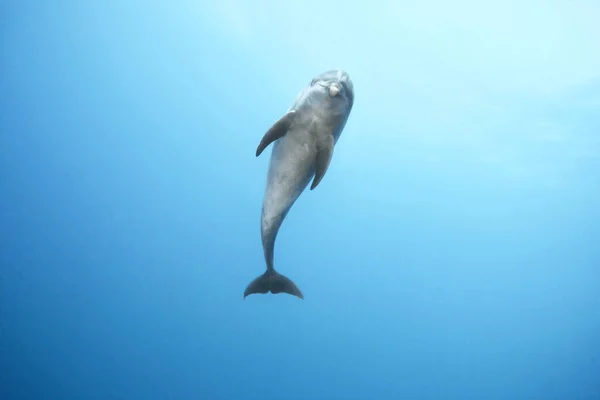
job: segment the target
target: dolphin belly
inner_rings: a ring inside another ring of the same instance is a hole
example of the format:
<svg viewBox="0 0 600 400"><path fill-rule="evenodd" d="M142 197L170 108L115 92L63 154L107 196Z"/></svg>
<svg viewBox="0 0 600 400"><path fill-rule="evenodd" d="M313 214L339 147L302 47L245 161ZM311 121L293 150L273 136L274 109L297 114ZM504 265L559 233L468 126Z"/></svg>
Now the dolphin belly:
<svg viewBox="0 0 600 400"><path fill-rule="evenodd" d="M263 202L263 213L268 217L272 218L287 212L305 189L314 175L314 166L316 154L310 135L305 130L296 129L280 139L274 145L270 160L266 185Z"/></svg>
<svg viewBox="0 0 600 400"><path fill-rule="evenodd" d="M293 205L308 185L314 174L314 168L315 152L310 150L315 147L310 143L310 138L305 131L299 130L281 139L274 145L271 157L267 181L264 196L261 217L261 236L268 270L273 268L273 248L280 226Z"/></svg>

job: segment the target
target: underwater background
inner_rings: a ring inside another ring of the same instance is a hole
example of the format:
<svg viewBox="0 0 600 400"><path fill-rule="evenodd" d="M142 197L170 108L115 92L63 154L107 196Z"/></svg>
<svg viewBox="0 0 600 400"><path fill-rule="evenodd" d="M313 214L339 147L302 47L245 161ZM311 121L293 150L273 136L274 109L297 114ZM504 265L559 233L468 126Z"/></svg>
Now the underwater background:
<svg viewBox="0 0 600 400"><path fill-rule="evenodd" d="M597 0L419 1L140 1L136 0L22 1L0 3L0 399L569 399L600 399L600 4ZM332 67L347 70L355 86L355 104L328 171L318 188L301 195L283 224L275 248L275 267L301 287L305 300L283 294L242 296L247 284L264 271L259 222L270 148L258 159L253 154L265 131L285 113L299 91L316 75Z"/></svg>

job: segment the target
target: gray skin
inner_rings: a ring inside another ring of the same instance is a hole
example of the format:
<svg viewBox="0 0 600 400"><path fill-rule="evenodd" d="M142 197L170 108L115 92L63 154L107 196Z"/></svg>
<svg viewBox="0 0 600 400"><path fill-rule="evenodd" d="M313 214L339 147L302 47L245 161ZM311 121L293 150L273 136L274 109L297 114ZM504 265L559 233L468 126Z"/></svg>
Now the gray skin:
<svg viewBox="0 0 600 400"><path fill-rule="evenodd" d="M256 151L257 158L269 144L273 143L262 209L261 224L261 234L266 266L266 272L251 282L245 290L244 297L258 293L287 293L303 299L303 294L293 281L275 271L273 263L275 242L279 229L290 209L312 179L310 190L315 189L325 175L331 160L334 147L344 128L352 108L354 100L353 84L346 72L339 70L329 70L315 77L308 86L303 89L285 115L272 126L263 137Z"/></svg>

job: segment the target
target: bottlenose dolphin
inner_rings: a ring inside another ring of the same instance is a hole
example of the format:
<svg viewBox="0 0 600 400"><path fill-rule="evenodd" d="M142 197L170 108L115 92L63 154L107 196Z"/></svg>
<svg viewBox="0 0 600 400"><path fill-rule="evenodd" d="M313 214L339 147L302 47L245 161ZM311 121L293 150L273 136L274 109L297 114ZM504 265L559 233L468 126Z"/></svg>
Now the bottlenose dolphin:
<svg viewBox="0 0 600 400"><path fill-rule="evenodd" d="M282 223L290 209L312 179L310 190L314 190L324 177L331 160L334 147L345 126L354 102L353 84L346 72L341 70L329 70L315 77L308 86L303 89L285 115L272 125L262 139L256 151L256 158L273 142L262 208L261 225L261 235L266 265L266 272L252 281L245 290L244 297L257 293L287 293L303 299L303 294L293 281L275 271L273 263L275 240Z"/></svg>

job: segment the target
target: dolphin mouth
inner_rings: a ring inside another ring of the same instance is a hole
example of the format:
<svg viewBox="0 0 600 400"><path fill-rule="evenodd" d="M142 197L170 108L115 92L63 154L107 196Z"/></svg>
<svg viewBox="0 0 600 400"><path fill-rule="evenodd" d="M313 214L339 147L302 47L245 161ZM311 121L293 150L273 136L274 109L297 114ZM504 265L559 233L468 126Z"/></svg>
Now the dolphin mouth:
<svg viewBox="0 0 600 400"><path fill-rule="evenodd" d="M317 84L324 88L326 88L330 97L336 97L341 92L341 88L339 83L338 82L334 82L330 84L329 84L322 82L317 82Z"/></svg>
<svg viewBox="0 0 600 400"><path fill-rule="evenodd" d="M329 93L330 97L335 97L340 93L341 89L337 84L333 84L329 86Z"/></svg>

